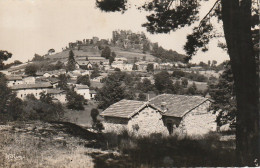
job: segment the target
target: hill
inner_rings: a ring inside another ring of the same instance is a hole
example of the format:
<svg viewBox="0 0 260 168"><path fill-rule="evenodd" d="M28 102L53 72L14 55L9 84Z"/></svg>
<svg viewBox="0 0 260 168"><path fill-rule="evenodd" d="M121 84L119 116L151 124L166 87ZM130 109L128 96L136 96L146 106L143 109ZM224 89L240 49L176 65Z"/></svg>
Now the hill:
<svg viewBox="0 0 260 168"><path fill-rule="evenodd" d="M160 46L158 46L158 43L153 43L146 37L144 33L134 33L130 31L120 30L111 32L113 35L111 40L101 39L97 37L93 37L92 39L88 39L78 40L75 42L69 42L68 46L62 49L64 50L58 53L49 55L45 55L45 58L53 60L63 60L68 58L69 50L73 50L75 57L100 57L103 49L108 45L113 53L114 51L118 57L123 57L127 58L129 62L133 62L134 59L141 60L146 59L144 60L151 61L160 60L164 62L175 62L179 61L184 62L185 55L179 54L175 51L167 50Z"/></svg>

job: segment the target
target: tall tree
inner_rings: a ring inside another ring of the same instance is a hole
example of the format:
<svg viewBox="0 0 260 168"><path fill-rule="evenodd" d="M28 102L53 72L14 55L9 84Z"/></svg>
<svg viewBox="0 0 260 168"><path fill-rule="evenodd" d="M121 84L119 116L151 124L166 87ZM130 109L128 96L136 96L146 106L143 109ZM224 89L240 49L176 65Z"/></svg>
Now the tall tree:
<svg viewBox="0 0 260 168"><path fill-rule="evenodd" d="M109 59L111 55L111 50L109 46L107 46L102 50L101 57L103 57L107 59Z"/></svg>
<svg viewBox="0 0 260 168"><path fill-rule="evenodd" d="M235 121L236 111L237 111L236 106L235 96L234 89L235 91L233 75L231 69L230 64L228 64L225 68L224 72L221 74L217 83L214 82L209 84L209 93L211 97L214 101L211 105L211 109L218 113L217 122L219 126L223 125L227 123L231 123Z"/></svg>
<svg viewBox="0 0 260 168"><path fill-rule="evenodd" d="M66 70L68 71L72 71L76 69L76 62L74 58L74 54L72 50L70 50L69 53L68 62L67 63Z"/></svg>
<svg viewBox="0 0 260 168"><path fill-rule="evenodd" d="M17 95L8 87L7 86L7 80L4 74L0 73L0 98L1 96L0 103L0 116L2 121L7 120L14 120L18 119L19 116L22 111L22 104L23 106L22 100L21 100L15 96Z"/></svg>
<svg viewBox="0 0 260 168"><path fill-rule="evenodd" d="M123 99L132 99L133 97L132 93L126 90L126 86L123 85L125 79L125 73L121 72L122 71L118 71L114 73L109 75L106 79L103 87L97 91L96 100L100 101L99 102L99 108L105 109L111 105Z"/></svg>
<svg viewBox="0 0 260 168"><path fill-rule="evenodd" d="M7 52L9 51L0 50L0 70L3 70L4 68L4 63L2 63L12 57L12 53Z"/></svg>
<svg viewBox="0 0 260 168"><path fill-rule="evenodd" d="M190 59L200 47L203 51L207 51L210 39L216 37L216 30L210 20L211 18L216 16L223 25L224 36L228 53L230 58L232 72L234 76L235 91L237 104L236 140L237 160L239 166L254 166L254 161L257 159L259 163L260 157L260 143L259 139L260 135L259 126L259 107L258 103L259 99L259 91L258 87L259 83L257 73L256 57L258 57L258 50L254 50L254 45L254 41L259 42L259 31L256 25L259 25L259 9L254 9L254 7L260 8L259 7L259 2L253 0L253 2L258 4L253 5L251 0L215 0L215 3L206 15L200 22L198 26L193 28L193 33L187 36L187 42L184 48ZM146 30L152 33L169 33L170 31L174 31L182 27L191 25L199 19L199 12L198 8L203 0L167 0L163 1L157 0L152 0L152 1L144 4L141 8L151 12L147 17L148 22L142 25L148 29ZM111 0L97 0L96 3L99 8L105 11L123 11L127 10L127 0L115 0L119 3L115 3ZM252 31L256 35L252 36ZM259 44L255 46L255 48L258 48ZM113 8L109 8L111 4Z"/></svg>

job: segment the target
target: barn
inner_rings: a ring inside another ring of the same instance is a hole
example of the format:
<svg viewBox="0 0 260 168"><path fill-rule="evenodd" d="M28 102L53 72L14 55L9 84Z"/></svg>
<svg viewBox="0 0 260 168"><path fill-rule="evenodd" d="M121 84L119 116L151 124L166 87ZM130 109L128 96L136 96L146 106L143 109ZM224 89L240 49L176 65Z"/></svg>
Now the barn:
<svg viewBox="0 0 260 168"><path fill-rule="evenodd" d="M210 99L199 96L176 95L170 94L163 94L155 97L146 102L139 101L133 100L122 100L112 105L100 114L104 119L103 124L106 132L119 132L124 129L137 135L148 135L152 133L160 133L164 135L178 134L191 136L194 135L203 135L211 131L216 131L217 127L216 121L216 116L209 111Z"/></svg>

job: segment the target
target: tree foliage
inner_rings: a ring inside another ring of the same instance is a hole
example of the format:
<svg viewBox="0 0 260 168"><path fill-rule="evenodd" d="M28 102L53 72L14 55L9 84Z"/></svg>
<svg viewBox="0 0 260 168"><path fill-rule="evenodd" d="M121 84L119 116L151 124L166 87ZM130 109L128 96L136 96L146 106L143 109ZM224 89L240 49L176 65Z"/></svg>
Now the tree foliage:
<svg viewBox="0 0 260 168"><path fill-rule="evenodd" d="M67 103L67 108L69 109L80 110L84 110L84 106L85 100L83 96L76 93L73 89L70 89L67 91L66 98L68 102Z"/></svg>
<svg viewBox="0 0 260 168"><path fill-rule="evenodd" d="M74 58L74 54L72 50L70 50L69 53L68 62L67 63L66 70L69 71L74 71L76 68L76 62Z"/></svg>
<svg viewBox="0 0 260 168"><path fill-rule="evenodd" d="M35 64L28 64L25 68L25 74L31 76L36 76L36 72L38 71L39 67Z"/></svg>
<svg viewBox="0 0 260 168"><path fill-rule="evenodd" d="M84 75L82 76L78 76L77 79L76 83L79 84L88 85L90 88L90 79L89 75Z"/></svg>
<svg viewBox="0 0 260 168"><path fill-rule="evenodd" d="M1 71L4 67L4 63L2 63L12 57L12 53L8 53L10 52L4 50L0 50L0 69Z"/></svg>
<svg viewBox="0 0 260 168"><path fill-rule="evenodd" d="M102 50L101 57L103 57L107 59L109 59L111 56L111 50L109 46L107 46Z"/></svg>
<svg viewBox="0 0 260 168"><path fill-rule="evenodd" d="M209 93L211 97L214 101L211 105L211 109L218 113L218 115L217 122L219 126L229 123L231 123L235 121L236 111L236 105L234 89L235 89L233 75L231 69L230 64L226 66L225 71L221 74L217 83L210 83L209 86Z"/></svg>
<svg viewBox="0 0 260 168"><path fill-rule="evenodd" d="M126 90L126 86L124 85L123 85L125 80L126 74L126 73L119 71L109 75L105 80L104 86L100 89L97 91L96 100L99 101L99 108L105 109L109 106L123 99L133 99L134 97L133 93L128 90Z"/></svg>
<svg viewBox="0 0 260 168"><path fill-rule="evenodd" d="M20 113L22 113L23 109L22 110L23 105L22 100L16 97L16 93L12 91L8 86L7 88L7 80L4 74L0 73L0 98L1 96L0 103L0 115L2 119L1 119L2 121L7 120L16 120L20 117Z"/></svg>

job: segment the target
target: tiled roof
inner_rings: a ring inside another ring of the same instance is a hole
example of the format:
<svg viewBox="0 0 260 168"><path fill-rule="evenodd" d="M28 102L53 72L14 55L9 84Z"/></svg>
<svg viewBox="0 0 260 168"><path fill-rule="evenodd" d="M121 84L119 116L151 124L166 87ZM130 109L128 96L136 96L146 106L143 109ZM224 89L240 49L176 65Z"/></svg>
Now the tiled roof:
<svg viewBox="0 0 260 168"><path fill-rule="evenodd" d="M22 76L6 76L8 81L18 80L22 80Z"/></svg>
<svg viewBox="0 0 260 168"><path fill-rule="evenodd" d="M91 94L95 94L98 93L94 90L90 90L89 93Z"/></svg>
<svg viewBox="0 0 260 168"><path fill-rule="evenodd" d="M74 88L77 89L89 89L89 86L87 85L78 85Z"/></svg>
<svg viewBox="0 0 260 168"><path fill-rule="evenodd" d="M54 89L48 89L47 92L49 94L56 94L65 93L65 91L64 90Z"/></svg>
<svg viewBox="0 0 260 168"><path fill-rule="evenodd" d="M44 83L40 83L30 84L21 84L12 86L11 89L15 90L24 89L29 89L44 88L52 88L52 85L48 82Z"/></svg>
<svg viewBox="0 0 260 168"><path fill-rule="evenodd" d="M180 95L166 94L162 94L150 99L149 104L154 105L154 106L160 108L163 112L161 105L164 104L167 110L163 115L167 116L182 117L188 112L190 111L199 105L210 99L199 96L194 96Z"/></svg>
<svg viewBox="0 0 260 168"><path fill-rule="evenodd" d="M105 110L101 113L101 116L103 116L118 117L123 118L129 118L131 117L144 107L145 107L147 103L146 102L131 100L126 100L124 99L110 106Z"/></svg>

